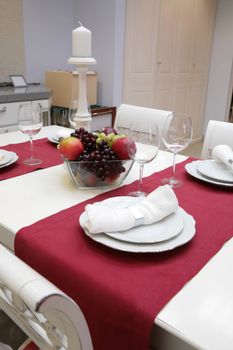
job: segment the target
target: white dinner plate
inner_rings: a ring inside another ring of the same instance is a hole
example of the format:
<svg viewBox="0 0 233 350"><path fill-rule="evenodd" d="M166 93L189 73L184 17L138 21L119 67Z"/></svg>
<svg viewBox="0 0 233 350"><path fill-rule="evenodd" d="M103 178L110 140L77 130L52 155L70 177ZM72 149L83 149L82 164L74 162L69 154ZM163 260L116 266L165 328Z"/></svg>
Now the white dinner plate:
<svg viewBox="0 0 233 350"><path fill-rule="evenodd" d="M223 163L218 163L214 160L204 160L200 162L199 162L197 166L197 170L203 175L212 179L215 180L223 182L229 182L233 183L233 171L229 168Z"/></svg>
<svg viewBox="0 0 233 350"><path fill-rule="evenodd" d="M195 230L195 221L193 217L185 212L180 206L177 211L183 218L184 222L184 227L179 234L174 237L164 241L160 242L152 243L148 244L127 242L115 239L103 233L99 234L91 234L88 230L84 229L85 234L96 242L108 247L118 250L127 252L138 253L157 253L171 250L185 244L191 240L194 236L196 231ZM81 214L80 219L80 224L83 228L85 216Z"/></svg>
<svg viewBox="0 0 233 350"><path fill-rule="evenodd" d="M49 134L47 138L50 142L58 144L59 142L59 138L63 137L64 138L70 136L71 131L69 130L61 129L57 131Z"/></svg>
<svg viewBox="0 0 233 350"><path fill-rule="evenodd" d="M12 152L4 150L0 150L0 166L3 165L7 164L8 163L12 160L13 156Z"/></svg>
<svg viewBox="0 0 233 350"><path fill-rule="evenodd" d="M209 178L204 176L198 171L197 167L200 162L203 162L200 160L196 161L194 161L186 164L185 167L186 171L192 176L198 179L212 184L224 186L229 187L233 187L233 183L219 181L213 180Z"/></svg>
<svg viewBox="0 0 233 350"><path fill-rule="evenodd" d="M103 232L107 235L115 239L127 242L148 244L163 241L169 239L175 236L180 233L184 226L184 221L182 216L178 213L173 213L162 220L153 224L134 227L128 230L121 232ZM139 201L143 199L127 196L119 196L115 197L109 198L101 202L94 203L97 205L107 205L114 208L124 208L135 205ZM82 222L88 220L85 211L82 215L83 217Z"/></svg>
<svg viewBox="0 0 233 350"><path fill-rule="evenodd" d="M8 166L14 163L18 160L19 157L18 156L15 152L10 152L12 155L12 157L10 161L4 164L0 165L0 168L3 168Z"/></svg>
<svg viewBox="0 0 233 350"><path fill-rule="evenodd" d="M52 136L48 136L47 139L51 142L57 144L59 143L59 139L57 138L53 138Z"/></svg>

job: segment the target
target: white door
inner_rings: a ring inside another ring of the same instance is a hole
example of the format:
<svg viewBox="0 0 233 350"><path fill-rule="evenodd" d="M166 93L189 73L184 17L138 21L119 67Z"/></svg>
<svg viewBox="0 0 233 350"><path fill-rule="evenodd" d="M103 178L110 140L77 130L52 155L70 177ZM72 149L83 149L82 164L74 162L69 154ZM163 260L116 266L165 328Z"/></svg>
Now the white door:
<svg viewBox="0 0 233 350"><path fill-rule="evenodd" d="M189 113L192 119L194 127L194 138L201 138L206 89L208 80L208 71L216 7L216 0L146 0L127 0L126 28L125 41L125 56L123 102L132 104Z"/></svg>

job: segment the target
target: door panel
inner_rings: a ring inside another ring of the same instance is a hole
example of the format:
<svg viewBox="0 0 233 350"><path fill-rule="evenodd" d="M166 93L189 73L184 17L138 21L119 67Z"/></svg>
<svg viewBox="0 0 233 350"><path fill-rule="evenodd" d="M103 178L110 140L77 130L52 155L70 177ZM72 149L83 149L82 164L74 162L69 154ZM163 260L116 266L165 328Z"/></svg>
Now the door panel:
<svg viewBox="0 0 233 350"><path fill-rule="evenodd" d="M126 9L126 26L125 49L124 72L123 102L128 103L145 106L151 106L153 99L154 71L156 40L155 41L158 20L157 19L159 11L158 10L159 0L147 0L146 5L144 1L138 0L128 0Z"/></svg>
<svg viewBox="0 0 233 350"><path fill-rule="evenodd" d="M176 24L176 20L178 13L177 9L176 2L168 0L164 0L160 2L160 12L158 34L157 55L157 59L155 65L155 80L154 84L155 88L154 97L154 101L153 105L157 108L162 109L173 110L173 95L172 97L174 78L174 57L176 30L175 31Z"/></svg>

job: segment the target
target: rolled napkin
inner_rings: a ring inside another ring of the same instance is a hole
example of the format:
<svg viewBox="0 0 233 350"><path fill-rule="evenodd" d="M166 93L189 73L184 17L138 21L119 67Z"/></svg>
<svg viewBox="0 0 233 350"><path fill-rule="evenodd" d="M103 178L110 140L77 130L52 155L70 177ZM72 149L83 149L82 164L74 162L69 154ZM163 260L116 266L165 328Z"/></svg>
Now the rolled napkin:
<svg viewBox="0 0 233 350"><path fill-rule="evenodd" d="M215 161L223 163L232 170L233 170L233 151L231 147L227 145L218 145L214 147L212 151L212 155Z"/></svg>
<svg viewBox="0 0 233 350"><path fill-rule="evenodd" d="M174 192L169 185L165 185L159 187L148 195L147 197L135 205L124 208L113 208L104 203L98 203L90 204L85 207L85 212L87 216L87 219L84 226L91 234L106 232L125 231L135 226L151 224L161 220L170 214L176 211L178 207L178 201Z"/></svg>

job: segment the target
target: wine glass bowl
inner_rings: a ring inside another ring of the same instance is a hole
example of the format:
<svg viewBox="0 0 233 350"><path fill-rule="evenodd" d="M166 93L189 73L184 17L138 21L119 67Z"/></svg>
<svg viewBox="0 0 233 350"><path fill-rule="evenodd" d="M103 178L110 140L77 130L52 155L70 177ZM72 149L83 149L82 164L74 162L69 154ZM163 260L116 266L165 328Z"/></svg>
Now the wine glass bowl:
<svg viewBox="0 0 233 350"><path fill-rule="evenodd" d="M74 120L75 114L77 113L78 107L78 100L73 100L71 103L70 108L69 106L68 117L69 123L71 128L75 129L76 128L76 124Z"/></svg>
<svg viewBox="0 0 233 350"><path fill-rule="evenodd" d="M17 120L20 131L29 137L30 145L30 154L31 152L30 158L27 159L23 161L24 164L29 165L37 165L43 162L42 161L42 160L34 157L33 138L33 136L37 134L41 129L43 125L42 118L42 112L40 104L34 104L31 102L28 102L20 104L18 111Z"/></svg>
<svg viewBox="0 0 233 350"><path fill-rule="evenodd" d="M136 143L128 143L128 153L130 158L134 160L134 162L138 163L140 168L138 190L130 193L129 195L135 197L143 197L147 194L142 191L142 183L144 164L151 162L155 158L158 153L159 149L159 136L158 127L155 122L147 123L143 125L137 121L137 122L131 124L128 131L128 136Z"/></svg>
<svg viewBox="0 0 233 350"><path fill-rule="evenodd" d="M181 113L173 113L168 116L163 129L162 136L162 140L167 149L171 151L173 154L172 177L170 178L162 179L162 184L168 184L172 187L179 187L183 184L181 181L175 178L176 154L184 150L190 143L192 139L192 123L191 119L187 114Z"/></svg>

